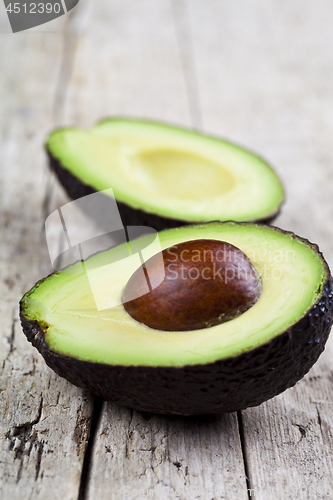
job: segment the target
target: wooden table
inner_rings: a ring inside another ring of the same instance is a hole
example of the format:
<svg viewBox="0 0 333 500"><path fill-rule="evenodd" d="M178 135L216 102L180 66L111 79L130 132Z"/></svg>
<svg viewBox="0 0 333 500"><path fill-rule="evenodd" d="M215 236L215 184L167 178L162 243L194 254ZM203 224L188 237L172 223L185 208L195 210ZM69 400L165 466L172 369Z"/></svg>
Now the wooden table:
<svg viewBox="0 0 333 500"><path fill-rule="evenodd" d="M22 294L51 270L43 229L46 215L69 200L48 171L42 145L46 135L54 126L73 125L88 127L101 117L119 115L150 118L183 125L228 138L259 152L274 165L286 186L287 200L276 224L318 243L329 263L333 264L333 6L330 0L269 0L126 0L82 1L70 14L49 24L55 33L25 33L0 35L1 169L0 187L1 219L0 257L1 267L1 343L0 364L3 368L0 389L0 498L4 500L108 500L149 498L160 499L200 499L257 500L333 498L333 356L332 339L313 370L293 388L259 407L217 417L182 418L147 415L95 399L54 374L23 336L18 318L18 302Z"/></svg>

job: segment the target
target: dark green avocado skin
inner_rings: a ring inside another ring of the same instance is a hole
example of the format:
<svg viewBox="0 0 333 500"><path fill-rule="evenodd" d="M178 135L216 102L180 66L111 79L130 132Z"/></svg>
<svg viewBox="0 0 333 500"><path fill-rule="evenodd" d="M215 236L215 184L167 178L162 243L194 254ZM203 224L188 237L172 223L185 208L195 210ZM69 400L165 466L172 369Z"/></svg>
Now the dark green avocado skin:
<svg viewBox="0 0 333 500"><path fill-rule="evenodd" d="M193 224L193 221L186 221L179 219L175 219L163 217L137 209L131 207L124 203L117 201L117 204L123 225L128 226L134 225L151 227L159 231L165 229L173 228L190 224ZM75 200L94 193L97 191L92 187L85 184L68 170L62 166L60 162L47 150L50 167L53 171L71 199ZM253 222L269 224L279 215L281 206L276 211L266 218L254 221Z"/></svg>
<svg viewBox="0 0 333 500"><path fill-rule="evenodd" d="M44 340L45 333L37 321L30 320L25 317L21 300L20 314L23 330L28 339L40 352L51 369L77 386L88 390L102 398L143 412L188 415L219 414L239 410L258 405L291 387L307 373L323 351L333 323L333 285L332 278L327 267L328 276L318 300L300 321L270 341L263 345L234 357L208 364L177 367L115 366L83 361L51 351Z"/></svg>

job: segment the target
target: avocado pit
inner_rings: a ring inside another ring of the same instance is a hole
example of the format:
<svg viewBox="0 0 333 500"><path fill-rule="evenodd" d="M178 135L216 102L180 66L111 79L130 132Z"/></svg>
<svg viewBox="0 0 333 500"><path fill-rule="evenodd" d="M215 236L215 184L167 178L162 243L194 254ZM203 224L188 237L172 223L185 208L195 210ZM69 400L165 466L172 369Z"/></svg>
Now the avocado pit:
<svg viewBox="0 0 333 500"><path fill-rule="evenodd" d="M242 314L255 304L261 293L262 287L260 277L248 257L237 247L227 242L216 240L201 239L181 243L166 249L162 252L163 262L162 267L160 255L156 255L151 258L132 274L123 291L122 300L125 309L132 318L154 329L166 331L186 331L207 328L233 319ZM150 284L160 282L158 286L154 288ZM147 282L150 291L146 294ZM138 297L131 301L132 296ZM161 273L165 274L163 279Z"/></svg>

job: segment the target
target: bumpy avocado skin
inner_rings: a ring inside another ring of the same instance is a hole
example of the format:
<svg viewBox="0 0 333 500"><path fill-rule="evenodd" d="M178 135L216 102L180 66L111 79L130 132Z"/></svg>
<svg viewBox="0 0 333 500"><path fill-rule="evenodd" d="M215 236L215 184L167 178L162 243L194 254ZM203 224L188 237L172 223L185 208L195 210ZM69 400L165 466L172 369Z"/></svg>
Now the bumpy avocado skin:
<svg viewBox="0 0 333 500"><path fill-rule="evenodd" d="M84 361L60 354L49 349L44 339L45 333L37 321L26 319L22 299L20 306L20 314L23 330L28 339L41 353L49 367L75 385L88 390L102 398L140 411L156 413L187 415L218 414L239 410L258 405L291 387L307 373L323 351L333 323L333 281L327 266L327 278L319 298L303 318L287 330L263 345L234 357L203 365L191 365L180 367L115 366Z"/></svg>
<svg viewBox="0 0 333 500"><path fill-rule="evenodd" d="M193 221L186 221L179 219L174 219L160 216L137 209L131 207L124 203L117 201L117 204L123 225L126 226L134 225L151 227L159 231L165 229L169 229L186 225L193 224ZM50 168L53 170L57 177L71 199L75 200L94 193L97 191L92 187L85 184L68 170L62 166L60 162L47 150ZM281 204L278 209L267 217L259 220L254 220L251 222L270 224L279 215L281 208Z"/></svg>

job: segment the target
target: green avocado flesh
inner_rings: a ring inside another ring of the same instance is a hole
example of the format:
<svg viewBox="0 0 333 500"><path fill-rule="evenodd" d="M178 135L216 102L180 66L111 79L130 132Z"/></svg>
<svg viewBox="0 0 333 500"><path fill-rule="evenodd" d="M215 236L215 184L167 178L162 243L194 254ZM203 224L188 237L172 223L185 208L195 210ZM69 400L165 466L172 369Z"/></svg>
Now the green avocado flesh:
<svg viewBox="0 0 333 500"><path fill-rule="evenodd" d="M66 272L56 272L40 282L22 298L22 315L29 320L36 320L46 332L45 341L51 350L83 360L113 365L148 366L167 366L178 367L187 365L204 364L235 356L265 343L286 330L302 318L321 295L323 284L329 275L326 264L314 246L290 233L282 232L275 228L251 224L213 223L205 225L191 226L162 231L159 236L162 249L190 240L203 239L213 239L228 242L242 250L249 258L261 277L262 292L257 302L242 315L225 323L205 329L182 332L169 332L152 329L134 320L125 310L120 300L123 290L132 274L139 266L137 254L104 266L106 257L116 259L117 251L121 256L124 245L93 256L84 263L88 274L78 274L80 263L68 268ZM104 306L109 308L98 311L90 283L105 302ZM151 257L147 248L145 261ZM112 307L112 301L119 304Z"/></svg>
<svg viewBox="0 0 333 500"><path fill-rule="evenodd" d="M183 129L150 122L121 119L110 119L100 123L88 131L72 128L59 129L52 133L47 140L47 148L52 157L59 161L61 166L85 184L98 191L112 188L116 200L138 209L163 217L191 222L228 221L253 221L267 218L277 212L284 198L283 188L280 181L270 166L263 160L250 152L228 142Z"/></svg>

